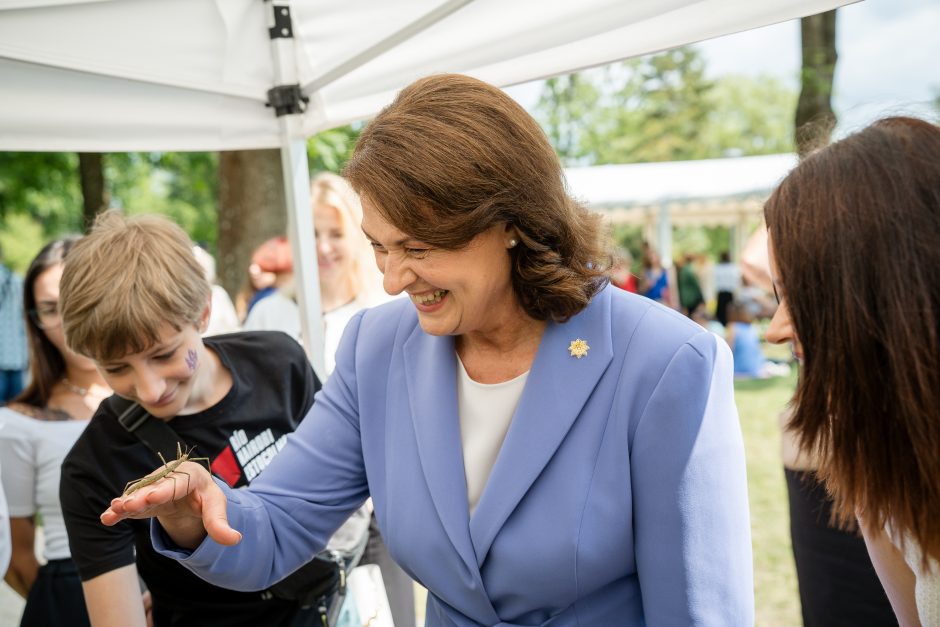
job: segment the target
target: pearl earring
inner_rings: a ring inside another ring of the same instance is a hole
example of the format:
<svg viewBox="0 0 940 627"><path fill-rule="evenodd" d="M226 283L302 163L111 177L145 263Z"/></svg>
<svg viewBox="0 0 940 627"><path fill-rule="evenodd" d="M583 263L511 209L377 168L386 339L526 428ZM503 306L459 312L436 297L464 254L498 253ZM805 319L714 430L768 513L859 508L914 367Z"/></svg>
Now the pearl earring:
<svg viewBox="0 0 940 627"><path fill-rule="evenodd" d="M509 246L510 248L514 248L516 245L517 247L518 241L514 238L509 240Z"/></svg>

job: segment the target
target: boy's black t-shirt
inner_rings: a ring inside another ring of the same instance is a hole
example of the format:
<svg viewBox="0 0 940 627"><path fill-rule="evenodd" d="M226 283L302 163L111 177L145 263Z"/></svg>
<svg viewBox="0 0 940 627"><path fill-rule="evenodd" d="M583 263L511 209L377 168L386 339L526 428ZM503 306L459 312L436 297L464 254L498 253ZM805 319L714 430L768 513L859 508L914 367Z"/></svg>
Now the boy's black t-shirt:
<svg viewBox="0 0 940 627"><path fill-rule="evenodd" d="M286 624L297 611L297 602L280 600L259 592L246 593L222 589L206 582L175 561L155 553L150 542L150 521L126 520L106 528L98 519L113 498L121 494L127 482L147 475L161 464L156 455L120 424L108 401L102 404L63 462L60 495L73 560L83 581L134 563L152 594L155 625L229 626ZM213 474L235 487L249 484L283 446L286 435L294 430L310 408L320 385L301 347L291 337L279 332L246 332L203 338L206 345L232 374L232 388L220 402L205 411L172 419L168 424L187 444L196 446L191 456L209 457Z"/></svg>

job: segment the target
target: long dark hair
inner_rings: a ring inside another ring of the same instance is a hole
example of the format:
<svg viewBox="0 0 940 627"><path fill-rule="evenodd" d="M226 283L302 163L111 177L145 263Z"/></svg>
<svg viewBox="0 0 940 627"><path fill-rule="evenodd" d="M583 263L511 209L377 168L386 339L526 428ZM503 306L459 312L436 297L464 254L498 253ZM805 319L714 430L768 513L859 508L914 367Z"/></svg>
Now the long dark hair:
<svg viewBox="0 0 940 627"><path fill-rule="evenodd" d="M30 382L15 400L22 403L41 408L46 406L56 383L64 376L66 368L64 358L58 349L50 341L35 319L36 302L34 286L36 279L48 269L63 262L67 254L80 238L79 236L71 236L51 241L43 247L30 264L24 279L24 308L30 355Z"/></svg>
<svg viewBox="0 0 940 627"><path fill-rule="evenodd" d="M940 127L912 118L887 118L806 158L782 183L765 205L765 216L792 323L803 348L804 362L794 401L795 411L790 425L805 449L817 452L821 459L820 475L834 497L837 513L846 522L860 512L862 523L872 531L889 525L919 544L924 556L940 557L940 281Z"/></svg>

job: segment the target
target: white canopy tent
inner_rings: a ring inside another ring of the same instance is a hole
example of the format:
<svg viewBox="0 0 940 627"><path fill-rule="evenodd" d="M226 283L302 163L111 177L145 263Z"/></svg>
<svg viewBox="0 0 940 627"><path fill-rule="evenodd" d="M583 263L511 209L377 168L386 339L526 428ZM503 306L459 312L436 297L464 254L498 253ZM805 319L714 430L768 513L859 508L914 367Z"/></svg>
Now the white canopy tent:
<svg viewBox="0 0 940 627"><path fill-rule="evenodd" d="M310 211L305 138L321 130L371 116L392 99L397 90L418 77L437 72L460 72L503 86L575 70L832 9L850 0L436 0L0 0L0 150L53 151L219 150L281 147L290 215L289 233L295 256L307 349L318 371L322 373L322 333L318 332L319 295ZM284 103L279 118L266 104L272 95ZM302 94L310 100L307 104L289 98Z"/></svg>
<svg viewBox="0 0 940 627"><path fill-rule="evenodd" d="M732 249L736 256L744 250L748 234L747 225L762 217L763 202L772 190L798 162L796 154L771 155L688 161L590 166L565 169L569 191L614 224L628 224L644 226L648 241L655 241L665 265L671 265L673 225L724 226L732 229Z"/></svg>

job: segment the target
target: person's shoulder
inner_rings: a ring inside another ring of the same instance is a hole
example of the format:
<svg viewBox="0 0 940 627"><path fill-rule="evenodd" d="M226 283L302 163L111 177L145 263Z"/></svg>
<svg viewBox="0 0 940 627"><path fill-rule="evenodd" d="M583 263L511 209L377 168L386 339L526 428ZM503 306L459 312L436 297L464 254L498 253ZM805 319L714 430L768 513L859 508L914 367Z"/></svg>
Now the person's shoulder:
<svg viewBox="0 0 940 627"><path fill-rule="evenodd" d="M663 334L686 338L697 333L704 331L702 327L683 314L652 299L633 293L608 287L600 294L609 293L611 300L611 314L614 322L619 323L625 318L635 318L638 324L649 325Z"/></svg>
<svg viewBox="0 0 940 627"><path fill-rule="evenodd" d="M363 322L374 325L385 326L395 326L401 323L403 319L410 319L417 323L417 315L413 305L407 296L401 295L367 309L361 310L358 315L363 316Z"/></svg>
<svg viewBox="0 0 940 627"><path fill-rule="evenodd" d="M28 406L17 403L5 406L0 408L0 440L13 441L25 441L34 438L36 418L31 417L28 412L31 406Z"/></svg>
<svg viewBox="0 0 940 627"><path fill-rule="evenodd" d="M69 416L63 412L56 410L45 409L22 403L15 402L0 408L0 439L30 441L43 438L44 426L50 423L69 421Z"/></svg>
<svg viewBox="0 0 940 627"><path fill-rule="evenodd" d="M291 312L299 310L298 304L279 290L275 290L267 296L256 302L249 315L255 314L260 316L265 315L269 316L277 314L286 310Z"/></svg>
<svg viewBox="0 0 940 627"><path fill-rule="evenodd" d="M337 364L341 360L340 355L345 355L344 360L354 356L357 362L369 365L373 369L397 352L419 327L417 314L409 299L405 297L397 297L385 303L356 312L346 324L337 354Z"/></svg>
<svg viewBox="0 0 940 627"><path fill-rule="evenodd" d="M289 335L283 331L263 330L250 330L212 336L203 338L203 342L213 350L236 351L248 351L269 350L273 349L303 352L299 344Z"/></svg>
<svg viewBox="0 0 940 627"><path fill-rule="evenodd" d="M259 375L270 373L272 368L276 369L288 364L298 364L305 367L308 362L307 357L301 345L289 335L281 331L243 331L203 338L205 345L217 354L225 366L232 372L237 372L240 376L252 379Z"/></svg>
<svg viewBox="0 0 940 627"><path fill-rule="evenodd" d="M644 297L619 290L607 288L611 299L611 321L615 338L632 346L643 346L654 350L646 355L651 360L668 358L687 345L700 355L712 358L714 354L715 335L681 313L662 304Z"/></svg>
<svg viewBox="0 0 940 627"><path fill-rule="evenodd" d="M71 449L66 455L63 462L63 468L98 468L100 459L113 459L124 448L130 446L136 446L139 442L136 437L121 426L117 417L117 404L111 399L106 399L99 407L80 434Z"/></svg>
<svg viewBox="0 0 940 627"><path fill-rule="evenodd" d="M11 423L18 423L27 421L31 419L33 411L39 409L27 404L12 402L4 406L0 406L0 424Z"/></svg>
<svg viewBox="0 0 940 627"><path fill-rule="evenodd" d="M4 419L13 420L27 428L40 428L43 423L75 422L71 416L63 410L46 407L38 407L26 403L16 402L11 402L6 407L0 408L0 424Z"/></svg>
<svg viewBox="0 0 940 627"><path fill-rule="evenodd" d="M220 285L216 284L212 284L210 287L210 290L213 296L217 296L221 299L231 302L231 298L228 293L226 289Z"/></svg>
<svg viewBox="0 0 940 627"><path fill-rule="evenodd" d="M299 341L301 334L301 318L299 306L291 299L276 291L255 304L251 309L243 325L243 330L281 330L287 333Z"/></svg>
<svg viewBox="0 0 940 627"><path fill-rule="evenodd" d="M402 296L371 308L360 311L351 318L349 326L357 325L359 340L385 339L396 337L407 337L419 324L417 313L409 298Z"/></svg>

